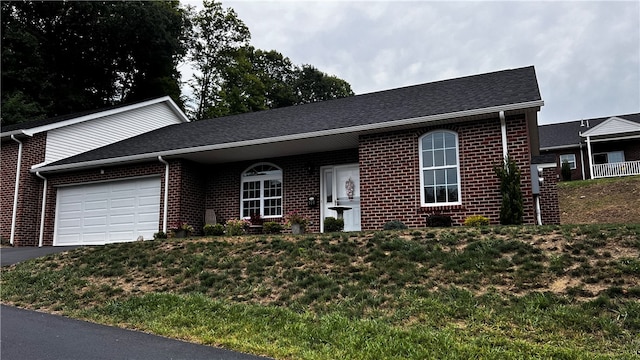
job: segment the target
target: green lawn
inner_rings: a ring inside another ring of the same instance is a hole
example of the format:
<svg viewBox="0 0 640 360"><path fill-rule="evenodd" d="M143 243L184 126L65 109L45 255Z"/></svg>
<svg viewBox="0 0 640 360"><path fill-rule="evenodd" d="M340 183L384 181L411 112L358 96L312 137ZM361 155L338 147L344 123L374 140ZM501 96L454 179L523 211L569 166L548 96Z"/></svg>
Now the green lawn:
<svg viewBox="0 0 640 360"><path fill-rule="evenodd" d="M284 359L528 359L532 358L561 359L640 359L640 225L590 226L457 228L283 236L251 236L139 242L78 249L3 269L0 292L3 303L60 313L97 322L144 330L157 334Z"/></svg>

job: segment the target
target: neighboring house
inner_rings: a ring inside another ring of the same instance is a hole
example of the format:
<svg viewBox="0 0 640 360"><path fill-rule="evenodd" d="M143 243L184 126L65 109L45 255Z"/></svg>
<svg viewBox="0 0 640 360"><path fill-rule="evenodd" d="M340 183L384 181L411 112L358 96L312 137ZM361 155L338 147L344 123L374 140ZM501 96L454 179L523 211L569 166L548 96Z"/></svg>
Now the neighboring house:
<svg viewBox="0 0 640 360"><path fill-rule="evenodd" d="M501 200L499 181L494 170L508 152L522 171L521 185L524 197L525 223L535 224L536 199L551 211L541 214L542 223L558 223L557 198L553 181L547 182L539 196L532 186L532 156L539 155L537 113L543 104L533 66L377 92L334 100L167 126L125 140L32 169L45 180L31 177L47 190L41 204L43 211L35 210L28 221L39 226L43 218L41 237L45 245L97 244L135 240L139 235L149 240L158 230L165 231L185 221L200 233L207 214L214 214L218 222L259 214L266 220L284 222L287 213L295 211L310 219L309 232L322 232L324 218L337 216L336 206L344 207L345 231L382 229L387 221L399 220L411 227L425 227L427 215L438 213L451 216L458 226L468 217L477 214L487 216L493 225L498 223Z"/></svg>
<svg viewBox="0 0 640 360"><path fill-rule="evenodd" d="M571 180L634 175L640 175L640 113L630 114L545 125L539 127L540 149L541 154L552 154L556 155L557 173L560 177L562 162L567 161L571 167Z"/></svg>
<svg viewBox="0 0 640 360"><path fill-rule="evenodd" d="M1 148L1 168L2 178L0 182L0 236L13 244L26 245L37 245L40 233L39 229L43 191L43 182L37 170L54 162L166 126L189 121L182 112L168 96L157 99L103 109L35 121L4 126L0 130Z"/></svg>

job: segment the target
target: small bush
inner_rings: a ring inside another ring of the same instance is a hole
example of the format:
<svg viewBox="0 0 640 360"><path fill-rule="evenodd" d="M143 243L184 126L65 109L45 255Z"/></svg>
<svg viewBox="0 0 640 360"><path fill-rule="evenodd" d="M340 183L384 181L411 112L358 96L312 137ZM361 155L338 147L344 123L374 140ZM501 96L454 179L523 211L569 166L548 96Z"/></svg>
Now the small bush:
<svg viewBox="0 0 640 360"><path fill-rule="evenodd" d="M489 219L486 217L479 215L474 215L467 217L464 222L464 225L467 226L473 227L488 226L489 224Z"/></svg>
<svg viewBox="0 0 640 360"><path fill-rule="evenodd" d="M219 236L224 235L224 226L221 224L206 224L203 228L204 235L207 236Z"/></svg>
<svg viewBox="0 0 640 360"><path fill-rule="evenodd" d="M452 225L452 220L451 216L434 214L427 217L427 219L426 223L427 227L451 227Z"/></svg>
<svg viewBox="0 0 640 360"><path fill-rule="evenodd" d="M263 232L266 234L278 234L283 230L283 226L280 223L276 222L266 222L264 223L263 224Z"/></svg>
<svg viewBox="0 0 640 360"><path fill-rule="evenodd" d="M226 231L227 235L233 236L237 236L245 234L245 229L249 227L250 223L249 221L242 219L237 220L233 219L226 221Z"/></svg>
<svg viewBox="0 0 640 360"><path fill-rule="evenodd" d="M153 234L153 236L154 239L167 239L168 237L168 236L165 232L161 231L160 231Z"/></svg>
<svg viewBox="0 0 640 360"><path fill-rule="evenodd" d="M386 223L385 224L383 228L385 230L398 230L407 229L408 227L402 222L398 220L393 220Z"/></svg>
<svg viewBox="0 0 640 360"><path fill-rule="evenodd" d="M333 217L328 217L324 219L324 231L327 232L335 232L342 231L344 228L344 220L342 219L337 219Z"/></svg>

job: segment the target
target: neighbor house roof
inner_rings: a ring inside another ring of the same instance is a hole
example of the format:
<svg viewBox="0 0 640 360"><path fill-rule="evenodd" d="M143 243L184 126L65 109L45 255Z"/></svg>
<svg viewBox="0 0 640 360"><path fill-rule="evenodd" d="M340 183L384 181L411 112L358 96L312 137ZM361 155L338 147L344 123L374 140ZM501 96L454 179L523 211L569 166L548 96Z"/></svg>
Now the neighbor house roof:
<svg viewBox="0 0 640 360"><path fill-rule="evenodd" d="M539 126L540 150L548 150L578 147L582 141L580 134L601 124L611 118L612 116L598 118L577 120L573 121L554 124L543 125ZM625 115L617 115L616 117L640 124L640 113L634 113Z"/></svg>
<svg viewBox="0 0 640 360"><path fill-rule="evenodd" d="M41 132L103 117L139 108L157 103L166 102L174 113L185 122L189 121L184 114L168 95L160 98L124 104L93 110L86 111L43 119L2 126L0 134L1 137L6 137L20 133L24 133L30 135Z"/></svg>
<svg viewBox="0 0 640 360"><path fill-rule="evenodd" d="M51 164L41 170L50 171L76 167L148 159L161 155L167 156L260 145L287 142L305 139L324 139L316 144L307 143L308 152L312 152L315 146L329 146L331 142L344 142L354 146L353 137L347 139L347 134L357 134L413 124L430 124L457 118L494 114L500 111L511 111L533 108L537 109L543 105L539 90L533 66L447 80L321 102L231 116L169 126Z"/></svg>

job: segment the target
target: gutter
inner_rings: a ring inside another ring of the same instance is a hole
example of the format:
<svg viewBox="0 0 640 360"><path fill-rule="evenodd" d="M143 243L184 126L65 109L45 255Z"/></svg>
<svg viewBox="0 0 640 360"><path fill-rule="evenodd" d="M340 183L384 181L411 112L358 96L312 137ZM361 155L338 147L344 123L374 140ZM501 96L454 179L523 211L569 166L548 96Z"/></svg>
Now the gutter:
<svg viewBox="0 0 640 360"><path fill-rule="evenodd" d="M163 219L163 231L166 235L168 227L167 225L168 211L168 198L169 176L169 163L160 156L158 156L158 160L162 163L165 164L165 171L164 196Z"/></svg>
<svg viewBox="0 0 640 360"><path fill-rule="evenodd" d="M18 201L19 187L21 163L22 157L23 143L19 140L13 135L11 135L11 139L18 143L18 154L17 159L15 180L14 189L14 196L12 212L12 217L10 237L10 243L13 247L14 244L15 234L16 229L17 211Z"/></svg>
<svg viewBox="0 0 640 360"><path fill-rule="evenodd" d="M41 216L40 225L39 242L38 247L42 247L43 245L44 227L45 216L46 206L47 184L48 182L46 178L39 173L41 172L36 172L35 175L44 180L42 199Z"/></svg>
<svg viewBox="0 0 640 360"><path fill-rule="evenodd" d="M97 167L128 162L143 161L148 161L159 156L166 157L193 153L198 152L217 150L295 140L299 140L317 137L380 130L390 128L452 119L457 118L475 116L541 106L545 103L541 100L537 100L523 103L513 104L470 110L405 119L391 121L383 123L370 124L305 133L287 135L268 138L264 138L186 148L125 156L121 157L87 161L77 163L48 166L43 166L37 170L41 172L48 172L69 170L79 168ZM30 172L36 172L33 168Z"/></svg>

